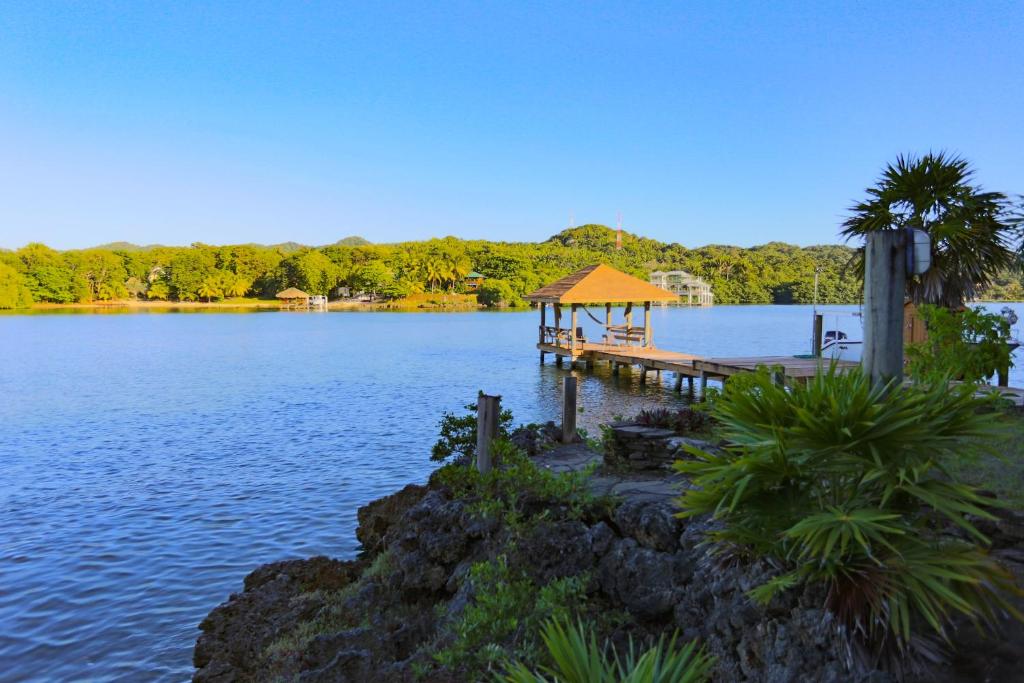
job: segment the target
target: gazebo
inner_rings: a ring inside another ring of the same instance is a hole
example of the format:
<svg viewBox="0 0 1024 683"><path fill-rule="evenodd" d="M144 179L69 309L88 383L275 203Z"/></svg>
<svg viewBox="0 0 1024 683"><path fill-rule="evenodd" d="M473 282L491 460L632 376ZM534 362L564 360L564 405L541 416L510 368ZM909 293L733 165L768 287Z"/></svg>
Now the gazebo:
<svg viewBox="0 0 1024 683"><path fill-rule="evenodd" d="M283 309L289 309L308 308L309 298L308 294L294 287L290 287L276 294L276 298L280 300Z"/></svg>
<svg viewBox="0 0 1024 683"><path fill-rule="evenodd" d="M606 348L636 345L645 348L653 348L650 312L652 302L677 302L678 295L603 264L589 266L529 294L524 299L538 304L540 309L539 347L542 361L545 352L570 351L569 355L574 358L589 348ZM604 327L605 332L600 343L588 342L578 324L578 312L580 308L596 322ZM623 324L613 324L611 304L625 304ZM605 318L602 322L586 309L585 304L604 304ZM643 326L633 326L633 304L642 304L644 313ZM562 305L570 306L570 328L562 328ZM548 304L552 305L554 313L554 326L547 326L546 313Z"/></svg>

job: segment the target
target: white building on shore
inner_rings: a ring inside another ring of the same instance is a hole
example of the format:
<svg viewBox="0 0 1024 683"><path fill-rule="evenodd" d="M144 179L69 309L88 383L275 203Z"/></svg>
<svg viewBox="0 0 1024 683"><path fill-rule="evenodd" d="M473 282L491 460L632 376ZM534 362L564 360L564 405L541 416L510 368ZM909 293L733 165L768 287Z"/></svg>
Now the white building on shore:
<svg viewBox="0 0 1024 683"><path fill-rule="evenodd" d="M677 270L675 271L657 271L650 273L650 283L680 296L679 304L691 306L711 306L713 302L713 295L711 285L700 278L685 271Z"/></svg>

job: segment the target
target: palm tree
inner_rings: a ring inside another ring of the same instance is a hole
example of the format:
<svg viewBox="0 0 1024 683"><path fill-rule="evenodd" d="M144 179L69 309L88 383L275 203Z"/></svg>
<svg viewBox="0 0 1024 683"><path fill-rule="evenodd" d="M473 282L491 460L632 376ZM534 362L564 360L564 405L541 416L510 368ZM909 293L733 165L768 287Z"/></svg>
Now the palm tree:
<svg viewBox="0 0 1024 683"><path fill-rule="evenodd" d="M876 231L915 228L929 233L932 245L932 267L927 273L907 280L907 294L917 303L930 303L956 308L974 297L999 271L1019 265L1011 243L1013 231L1021 225L1021 218L1012 213L1010 202L1003 193L985 192L971 184L975 172L964 159L941 152L927 154L922 157L901 156L886 168L876 185L867 189L868 198L852 206L852 215L844 222L841 234L848 238L865 236Z"/></svg>
<svg viewBox="0 0 1024 683"><path fill-rule="evenodd" d="M197 292L199 296L207 298L207 302L210 303L212 297L220 298L222 295L222 291L219 280L214 276L210 276L204 279Z"/></svg>
<svg viewBox="0 0 1024 683"><path fill-rule="evenodd" d="M251 283L243 277L237 275L229 281L226 288L226 293L230 296L237 297L241 297L245 295L251 287Z"/></svg>

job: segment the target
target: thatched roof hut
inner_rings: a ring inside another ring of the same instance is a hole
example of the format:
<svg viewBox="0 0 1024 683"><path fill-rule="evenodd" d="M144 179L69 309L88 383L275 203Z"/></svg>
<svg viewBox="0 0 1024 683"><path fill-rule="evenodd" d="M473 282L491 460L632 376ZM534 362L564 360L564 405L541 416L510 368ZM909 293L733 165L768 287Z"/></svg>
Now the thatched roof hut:
<svg viewBox="0 0 1024 683"><path fill-rule="evenodd" d="M589 266L529 294L524 297L527 301L541 303L564 304L611 303L678 301L678 295L622 272L603 263Z"/></svg>
<svg viewBox="0 0 1024 683"><path fill-rule="evenodd" d="M283 308L297 308L308 307L310 295L294 287L290 287L280 292L275 295L281 302Z"/></svg>
<svg viewBox="0 0 1024 683"><path fill-rule="evenodd" d="M577 311L582 307L586 314L604 327L602 346L639 344L644 347L653 347L650 319L651 302L678 302L678 295L604 264L589 266L531 293L524 298L539 305L540 321L538 346L542 354L567 348L571 350L573 358L587 348L587 340L578 324ZM612 321L612 304L625 303L624 324L614 325ZM600 321L586 309L585 304L603 303L605 307L605 321ZM633 325L632 310L634 303L643 304L644 318L642 327ZM562 328L561 305L570 305L570 328ZM553 307L555 320L554 327L546 325L546 309L549 304Z"/></svg>
<svg viewBox="0 0 1024 683"><path fill-rule="evenodd" d="M284 300L301 299L306 299L310 298L308 294L294 287L290 287L276 294L276 298Z"/></svg>

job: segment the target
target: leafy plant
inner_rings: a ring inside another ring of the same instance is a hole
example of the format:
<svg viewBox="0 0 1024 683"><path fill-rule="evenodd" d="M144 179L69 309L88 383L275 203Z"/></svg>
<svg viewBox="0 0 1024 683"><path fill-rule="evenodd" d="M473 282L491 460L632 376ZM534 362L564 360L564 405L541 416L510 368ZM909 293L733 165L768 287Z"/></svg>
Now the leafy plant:
<svg viewBox="0 0 1024 683"><path fill-rule="evenodd" d="M921 305L918 310L927 327L928 337L927 341L907 346L907 354L910 360L909 375L917 381L940 381L948 377L956 377L968 382L980 382L1000 369L1012 366L1012 353L1007 342L1010 332L1009 322L1001 315L987 313L984 307L954 311L939 306Z"/></svg>
<svg viewBox="0 0 1024 683"><path fill-rule="evenodd" d="M1009 573L984 551L988 541L974 521L995 519L989 510L997 501L953 477L941 464L974 447L985 447L999 433L995 416L978 410L983 404L970 386L875 386L858 370L839 375L834 368L801 386L781 387L763 379L754 391L724 393L714 411L730 446L718 454L689 448L696 460L676 462L675 469L691 477L696 486L681 497L682 517L711 513L725 522L723 529L711 535L720 548L771 558L785 571L750 594L765 603L781 591L814 582L826 586L826 603L857 645L899 667L906 654L925 656L933 654L920 626L948 641L950 620L960 614L979 624L990 624L1001 611L1020 617L1004 594L1020 592Z"/></svg>
<svg viewBox="0 0 1024 683"><path fill-rule="evenodd" d="M474 457L476 452L477 434L477 404L470 404L464 407L470 413L460 416L445 411L439 425L439 439L433 446L431 452L431 459L435 461L443 461L454 456L460 460L471 461ZM498 438L508 438L513 418L512 412L507 409L502 409L499 416Z"/></svg>
<svg viewBox="0 0 1024 683"><path fill-rule="evenodd" d="M664 408L658 408L642 411L635 417L635 423L643 425L670 429L682 434L704 431L710 427L713 420L707 412L695 409L687 406L677 410L671 410Z"/></svg>
<svg viewBox="0 0 1024 683"><path fill-rule="evenodd" d="M476 563L471 567L468 578L473 587L473 597L452 629L455 635L454 642L435 654L435 659L443 665L477 671L486 670L506 661L509 655L533 658L537 653L536 634L544 620L551 618L566 619L586 603L585 577L579 576L560 578L538 588L523 572L510 569L505 554L493 560Z"/></svg>
<svg viewBox="0 0 1024 683"><path fill-rule="evenodd" d="M468 501L471 511L494 513L517 518L526 512L527 504L546 501L567 507L567 515L579 518L588 506L596 502L587 485L592 469L559 473L538 467L520 450L506 440L499 439L492 442L492 453L496 467L486 474L481 474L476 468L469 465L452 463L439 468L432 477L432 481L449 489L454 497Z"/></svg>
<svg viewBox="0 0 1024 683"><path fill-rule="evenodd" d="M505 683L695 683L709 680L714 660L692 642L677 647L677 634L666 641L663 635L652 647L641 653L637 651L631 638L628 651L624 658L609 654L608 645L599 646L593 630L578 622L574 626L556 618L545 622L542 636L551 664L533 670L520 661L514 664L507 674L497 678Z"/></svg>

